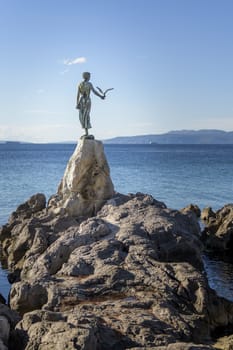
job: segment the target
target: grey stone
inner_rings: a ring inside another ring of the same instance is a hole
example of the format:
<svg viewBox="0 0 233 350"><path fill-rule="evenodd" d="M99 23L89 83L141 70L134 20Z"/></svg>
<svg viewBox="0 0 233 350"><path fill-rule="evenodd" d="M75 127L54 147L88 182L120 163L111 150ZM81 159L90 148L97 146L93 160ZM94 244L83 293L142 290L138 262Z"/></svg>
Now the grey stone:
<svg viewBox="0 0 233 350"><path fill-rule="evenodd" d="M82 140L68 164L57 194L50 199L47 209L44 205L45 197L41 195L34 196L15 211L8 222L0 231L0 238L3 255L7 262L13 281L10 293L11 312L6 305L0 305L0 312L3 334L0 342L4 348L10 333L11 349L38 350L65 349L108 350L139 349L182 350L211 349L211 335L217 327L224 327L233 323L233 303L220 297L209 287L202 261L203 244L200 239L200 230L197 207L191 206L181 211L170 209L150 195L140 193L124 195L114 192L101 142L92 140ZM230 221L232 208L228 206L223 210L215 214L221 223L222 230L231 236L231 226ZM18 311L22 319L13 317ZM211 222L211 231L216 224Z"/></svg>
<svg viewBox="0 0 233 350"><path fill-rule="evenodd" d="M58 193L49 200L49 210L56 213L67 213L72 216L77 217L84 217L86 218L95 215L104 203L113 196L114 190L110 175L110 171L104 152L102 142L94 140L85 139L80 140L72 156L69 161L62 180L58 189Z"/></svg>
<svg viewBox="0 0 233 350"><path fill-rule="evenodd" d="M224 326L233 321L233 307L231 303L217 296L209 287L205 276L201 257L202 245L199 240L200 230L196 216L169 209L162 203L155 200L150 196L139 193L128 196L117 194L103 206L96 215L80 223L65 216L66 225L57 224L58 218L37 217L37 226L53 222L53 227L58 227L54 238L40 250L41 240L34 234L36 249L33 243L23 258L25 263L21 265L21 280L13 284L10 296L11 307L23 315L23 320L16 326L20 335L26 334L26 349L52 349L57 345L61 349L74 349L79 347L83 349L124 349L136 347L170 349L179 349L177 344L182 343L181 349L199 349L194 343L200 344L200 349L212 349L207 343L210 339L210 331L219 326ZM33 257L34 248L36 258Z"/></svg>
<svg viewBox="0 0 233 350"><path fill-rule="evenodd" d="M4 305L0 303L0 350L6 350L8 349L8 345L10 334L11 329L20 321L20 317L19 316L15 311L11 310L10 309L7 305Z"/></svg>
<svg viewBox="0 0 233 350"><path fill-rule="evenodd" d="M201 214L201 210L200 209L197 205L193 204L189 204L189 205L182 209L181 210L182 213L188 213L190 212L196 215L197 218L200 218Z"/></svg>
<svg viewBox="0 0 233 350"><path fill-rule="evenodd" d="M205 208L202 213L202 218L205 225L205 228L202 235L203 241L206 247L215 251L220 252L225 252L232 255L233 249L233 204L228 204L216 212L213 212L211 208Z"/></svg>

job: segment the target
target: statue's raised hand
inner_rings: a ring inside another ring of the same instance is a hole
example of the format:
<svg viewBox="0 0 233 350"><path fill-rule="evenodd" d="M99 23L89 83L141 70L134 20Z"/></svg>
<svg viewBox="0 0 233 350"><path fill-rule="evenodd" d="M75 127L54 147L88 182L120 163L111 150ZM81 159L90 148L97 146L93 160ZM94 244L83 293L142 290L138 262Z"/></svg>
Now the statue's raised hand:
<svg viewBox="0 0 233 350"><path fill-rule="evenodd" d="M114 89L115 88L110 88L104 91L100 88L98 87L96 87L100 92L103 96L103 98L101 95L102 100L103 99L106 97L106 93Z"/></svg>

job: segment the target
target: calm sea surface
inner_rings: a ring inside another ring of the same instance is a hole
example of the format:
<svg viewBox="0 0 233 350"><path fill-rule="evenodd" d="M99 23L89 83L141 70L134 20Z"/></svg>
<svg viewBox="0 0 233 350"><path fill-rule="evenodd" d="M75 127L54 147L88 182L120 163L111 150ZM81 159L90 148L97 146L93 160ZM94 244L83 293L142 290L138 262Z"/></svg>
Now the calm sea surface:
<svg viewBox="0 0 233 350"><path fill-rule="evenodd" d="M123 193L129 193L142 192L151 194L158 200L164 201L168 207L179 209L191 203L197 204L201 208L210 206L214 209L218 209L227 203L233 203L233 145L105 145L105 150L111 171L111 175L116 191ZM63 175L67 163L77 145L45 144L0 144L0 225L6 223L11 212L20 204L36 193L41 192L48 198L57 191L58 185ZM219 294L224 295L233 300L232 284L233 270L232 265L228 264L221 269L221 263L216 259L210 259L206 258L205 262L211 286L216 288ZM6 296L9 288L5 278L6 272L0 269L0 293ZM222 279L224 283L220 284Z"/></svg>

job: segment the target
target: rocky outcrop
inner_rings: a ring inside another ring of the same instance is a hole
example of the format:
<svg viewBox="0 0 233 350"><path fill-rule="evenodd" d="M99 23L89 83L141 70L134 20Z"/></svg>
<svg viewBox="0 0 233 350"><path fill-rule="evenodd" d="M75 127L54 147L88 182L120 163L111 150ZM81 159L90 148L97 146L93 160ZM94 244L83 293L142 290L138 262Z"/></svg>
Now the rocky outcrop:
<svg viewBox="0 0 233 350"><path fill-rule="evenodd" d="M78 222L74 218L67 216L56 216L47 212L45 205L45 196L41 194L36 194L27 201L18 207L15 212L14 211L10 217L9 222L0 228L1 257L3 261L7 260L7 266L12 272L9 277L11 283L19 278L19 274L25 261L25 260L36 259L40 254L46 250L49 245L62 235L63 231L72 225L78 225ZM34 203L39 203L43 204L35 210Z"/></svg>
<svg viewBox="0 0 233 350"><path fill-rule="evenodd" d="M180 211L185 214L190 213L194 214L197 218L200 218L201 214L201 210L200 209L197 205L193 204L189 204L189 205L182 209Z"/></svg>
<svg viewBox="0 0 233 350"><path fill-rule="evenodd" d="M10 333L14 328L17 323L19 322L20 318L18 314L10 309L8 306L1 302L0 303L0 350L6 350L8 349ZM5 299L1 295L1 300Z"/></svg>
<svg viewBox="0 0 233 350"><path fill-rule="evenodd" d="M214 348L217 350L229 350L233 349L233 335L229 335L231 336L224 336L219 338L215 344L214 342Z"/></svg>
<svg viewBox="0 0 233 350"><path fill-rule="evenodd" d="M228 204L219 210L215 212L210 208L203 209L201 217L205 226L202 236L204 244L207 248L215 251L220 252L224 251L224 252L232 254L233 248L233 204Z"/></svg>
<svg viewBox="0 0 233 350"><path fill-rule="evenodd" d="M106 200L111 198L114 193L114 188L110 176L110 172L103 148L103 144L99 141L86 139L81 139L69 161L62 180L59 186L57 194L50 199L48 207L50 211L58 213L65 212L71 216L76 217L88 217L96 214Z"/></svg>
<svg viewBox="0 0 233 350"><path fill-rule="evenodd" d="M199 239L200 229L195 216L168 209L163 203L157 201L151 196L139 193L135 195L126 195L115 194L94 217L81 220L65 215L56 215L44 209L21 221L19 212L15 221L7 224L2 232L10 231L17 232L18 242L25 242L29 236L30 242L20 256L14 252L20 247L13 244L8 245L8 257L11 268L17 270L17 278L11 287L10 300L11 308L21 314L22 320L17 323L13 337L22 345L16 349L51 349L55 347L62 349L155 349L211 349L211 332L215 327L227 325L233 321L233 307L231 303L217 296L209 287L203 269L201 254L202 247ZM13 239L8 235L8 241Z"/></svg>
<svg viewBox="0 0 233 350"><path fill-rule="evenodd" d="M114 192L101 142L90 140L83 140L76 149L68 164L57 194L50 199L47 207L44 195L40 194L34 195L11 215L8 223L0 229L0 239L3 257L11 272L9 278L12 283L9 300L12 312L19 314L21 318L11 324L2 319L3 341L2 349L6 349L8 339L10 334L9 349L26 350L76 349L105 350L144 349L173 350L214 349L211 345L211 334L218 327L223 327L233 323L233 303L217 296L209 287L204 270L201 256L203 247L200 238L200 228L198 222L198 208L194 206L179 211L168 209L164 203L155 200L152 196L140 193L129 195L124 195Z"/></svg>

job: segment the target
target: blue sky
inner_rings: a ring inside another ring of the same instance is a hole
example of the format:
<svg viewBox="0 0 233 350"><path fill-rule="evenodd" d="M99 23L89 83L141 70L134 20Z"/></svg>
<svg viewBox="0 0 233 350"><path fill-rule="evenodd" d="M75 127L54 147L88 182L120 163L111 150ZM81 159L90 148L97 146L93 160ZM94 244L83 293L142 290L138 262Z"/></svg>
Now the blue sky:
<svg viewBox="0 0 233 350"><path fill-rule="evenodd" d="M91 131L97 139L104 139L116 136L163 133L172 130L213 128L233 131L233 1L223 0L62 0L0 0L0 64L0 92L1 96L0 113L0 140L20 140L38 142L76 140L83 134L78 117L78 112L75 108L78 83L82 80L82 71L90 71L92 84L103 89L114 87L104 101L92 95Z"/></svg>

